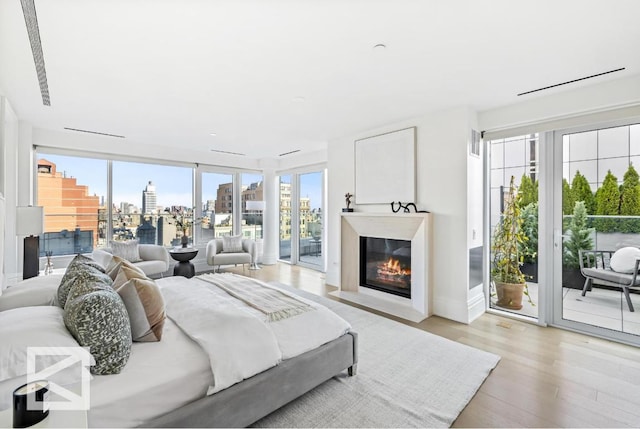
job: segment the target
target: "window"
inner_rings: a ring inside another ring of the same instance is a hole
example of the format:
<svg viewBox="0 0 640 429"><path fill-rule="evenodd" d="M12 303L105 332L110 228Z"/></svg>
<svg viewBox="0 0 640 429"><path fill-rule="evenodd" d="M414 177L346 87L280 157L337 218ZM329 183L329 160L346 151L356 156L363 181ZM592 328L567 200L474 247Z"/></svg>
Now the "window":
<svg viewBox="0 0 640 429"><path fill-rule="evenodd" d="M263 183L263 175L249 174L245 173L241 175L242 179L241 199L242 209L242 226L243 236L256 239L263 239L263 212L264 208Z"/></svg>
<svg viewBox="0 0 640 429"><path fill-rule="evenodd" d="M107 188L107 161L95 159L39 153L37 157L37 205L44 207L44 233L41 237L41 257L47 252L57 255L91 252L95 247L104 247L107 242L107 220L105 200Z"/></svg>
<svg viewBox="0 0 640 429"><path fill-rule="evenodd" d="M77 253L89 253L97 247L107 247L112 240L138 239L141 244L157 244L169 247L179 245L185 236L201 245L216 237L237 234L250 238L263 238L263 175L237 172L202 172L194 166L178 166L146 162L100 159L39 148L36 154L36 186L37 204L44 207L45 231L41 239L41 256L50 251L55 255L71 255ZM196 179L202 195L195 195ZM237 217L234 221L234 209Z"/></svg>
<svg viewBox="0 0 640 429"><path fill-rule="evenodd" d="M202 172L202 200L207 202L203 208L203 218L201 226L201 243L205 243L215 237L221 237L227 235L233 235L233 175L229 174Z"/></svg>
<svg viewBox="0 0 640 429"><path fill-rule="evenodd" d="M112 220L113 240L138 239L141 244L157 244L165 246L177 246L185 234L191 241L193 236L193 172L191 168L144 163L113 161L112 197L113 201Z"/></svg>

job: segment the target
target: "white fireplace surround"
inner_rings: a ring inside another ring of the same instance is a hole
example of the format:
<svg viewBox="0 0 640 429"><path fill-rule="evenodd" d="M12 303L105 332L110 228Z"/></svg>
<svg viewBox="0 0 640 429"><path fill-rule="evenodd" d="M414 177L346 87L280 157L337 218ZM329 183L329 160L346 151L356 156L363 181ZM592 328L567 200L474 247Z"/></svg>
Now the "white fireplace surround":
<svg viewBox="0 0 640 429"><path fill-rule="evenodd" d="M343 213L341 219L341 284L339 290L330 293L336 297L414 322L420 322L431 315L430 279L431 275L430 263L432 214L428 213L401 213L393 214L371 213ZM360 237L370 237L411 241L411 299L360 286Z"/></svg>

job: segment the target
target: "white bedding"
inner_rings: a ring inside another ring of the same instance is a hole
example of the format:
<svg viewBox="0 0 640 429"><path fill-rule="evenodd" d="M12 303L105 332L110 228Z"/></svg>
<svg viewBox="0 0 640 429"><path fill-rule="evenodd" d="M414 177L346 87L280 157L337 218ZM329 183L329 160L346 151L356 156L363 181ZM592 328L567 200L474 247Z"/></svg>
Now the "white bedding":
<svg viewBox="0 0 640 429"><path fill-rule="evenodd" d="M218 287L196 277L188 280L175 278L158 281L165 299L167 314L177 324L208 353L214 380L208 392L212 394L276 365L282 360L291 358L318 347L343 335L350 330L350 325L343 319L319 304L285 292L284 293L310 305L314 310L269 323L265 314L237 299ZM225 277L239 277L232 274L217 274L218 279L223 281ZM276 290L281 290L260 282L265 287Z"/></svg>
<svg viewBox="0 0 640 429"><path fill-rule="evenodd" d="M171 320L166 319L161 342L133 343L130 359L120 374L104 376L94 375L91 384L91 408L88 414L89 427L134 427L195 400L204 397L208 387L213 381L208 358L200 346L183 333Z"/></svg>
<svg viewBox="0 0 640 429"><path fill-rule="evenodd" d="M135 427L205 396L215 383L211 367L211 357L169 317L165 322L162 340L158 342L133 343L130 359L120 374L104 376L94 375L91 384L91 407L88 413L89 427ZM295 296L317 309L275 322L268 323L268 330L264 331L265 315L234 298L215 286L194 278L170 277L156 281L161 290L179 288L184 296L192 296L195 288L209 288L215 304L205 313L240 312L240 319L251 318L250 326L261 326L260 332L269 332L277 344L277 360L287 359L313 349L342 335L351 328L348 323L317 303ZM208 326L202 315L188 318L204 323L200 329L204 338L213 338L220 333L219 326ZM263 353L251 353L248 357L252 359ZM193 332L189 335L197 337L201 334ZM309 335L311 326L316 334ZM220 322L217 315L213 320ZM224 364L233 365L234 361Z"/></svg>

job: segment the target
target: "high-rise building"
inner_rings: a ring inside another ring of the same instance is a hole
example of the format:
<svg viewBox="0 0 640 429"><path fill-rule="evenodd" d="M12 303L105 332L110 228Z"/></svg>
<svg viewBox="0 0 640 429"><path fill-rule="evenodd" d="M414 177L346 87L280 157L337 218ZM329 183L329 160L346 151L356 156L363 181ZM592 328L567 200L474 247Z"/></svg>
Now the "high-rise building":
<svg viewBox="0 0 640 429"><path fill-rule="evenodd" d="M156 212L157 208L156 189L155 185L153 185L152 181L149 181L142 194L142 214L150 214Z"/></svg>

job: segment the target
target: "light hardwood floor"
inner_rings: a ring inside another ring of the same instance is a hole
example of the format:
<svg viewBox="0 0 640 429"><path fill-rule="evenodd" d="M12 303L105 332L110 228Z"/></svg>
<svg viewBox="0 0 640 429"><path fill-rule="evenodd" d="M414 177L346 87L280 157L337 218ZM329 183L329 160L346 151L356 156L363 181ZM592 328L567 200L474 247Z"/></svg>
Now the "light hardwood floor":
<svg viewBox="0 0 640 429"><path fill-rule="evenodd" d="M367 310L449 339L500 355L502 359L455 422L453 427L640 427L640 349L555 328L545 328L486 313L468 326L435 316L418 324L404 321L372 310ZM336 288L325 285L324 273L282 263L245 273L264 281L277 281L323 296ZM242 274L241 267L231 270Z"/></svg>

